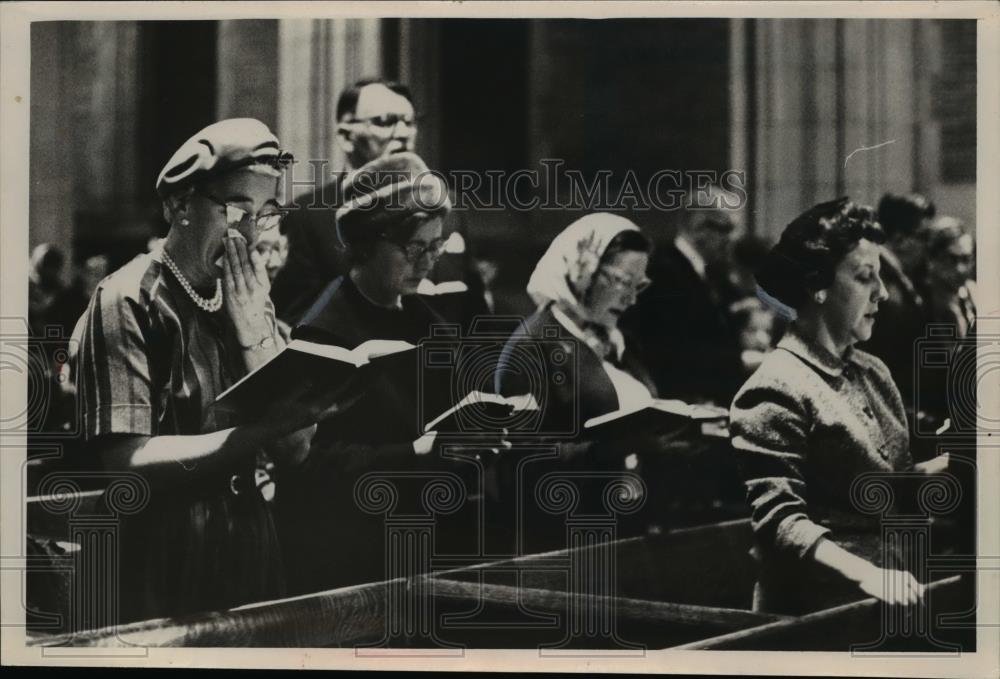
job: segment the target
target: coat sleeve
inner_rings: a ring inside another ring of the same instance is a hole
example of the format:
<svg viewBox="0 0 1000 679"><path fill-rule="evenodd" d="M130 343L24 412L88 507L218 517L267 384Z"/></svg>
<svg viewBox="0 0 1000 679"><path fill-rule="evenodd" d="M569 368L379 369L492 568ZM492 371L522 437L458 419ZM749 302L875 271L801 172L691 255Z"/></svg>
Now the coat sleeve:
<svg viewBox="0 0 1000 679"><path fill-rule="evenodd" d="M142 329L148 326L148 316L137 302L101 287L93 298L78 327L81 336L75 373L77 390L84 423L84 436L89 440L104 434L122 434L155 435L151 375L147 343Z"/></svg>
<svg viewBox="0 0 1000 679"><path fill-rule="evenodd" d="M730 423L733 444L744 480L751 511L751 523L755 534L762 545L803 558L829 530L810 519L807 503L806 473L809 423L802 403L778 386L749 386L738 394L732 406Z"/></svg>

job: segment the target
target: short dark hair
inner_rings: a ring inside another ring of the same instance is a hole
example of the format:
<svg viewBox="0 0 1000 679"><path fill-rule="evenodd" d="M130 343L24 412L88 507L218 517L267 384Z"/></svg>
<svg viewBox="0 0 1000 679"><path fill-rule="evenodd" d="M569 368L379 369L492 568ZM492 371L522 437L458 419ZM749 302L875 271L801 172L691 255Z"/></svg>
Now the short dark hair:
<svg viewBox="0 0 1000 679"><path fill-rule="evenodd" d="M652 243L641 231L633 229L627 229L620 232L612 238L601 257L599 266L607 263L617 254L624 251L632 251L646 253L652 252Z"/></svg>
<svg viewBox="0 0 1000 679"><path fill-rule="evenodd" d="M336 107L336 120L340 120L346 115L355 113L361 90L368 85L379 84L384 86L395 93L406 98L410 103L414 104L411 91L407 85L377 77L369 77L358 80L340 93Z"/></svg>
<svg viewBox="0 0 1000 679"><path fill-rule="evenodd" d="M759 287L769 296L798 311L814 292L827 288L832 284L837 267L863 238L876 243L884 242L885 236L871 207L852 203L847 196L836 200L818 204L796 218L786 226L778 242L769 252L755 276Z"/></svg>
<svg viewBox="0 0 1000 679"><path fill-rule="evenodd" d="M888 238L913 237L925 219L934 218L936 211L934 204L921 194L914 193L905 196L891 193L886 193L880 201L878 209L878 220Z"/></svg>

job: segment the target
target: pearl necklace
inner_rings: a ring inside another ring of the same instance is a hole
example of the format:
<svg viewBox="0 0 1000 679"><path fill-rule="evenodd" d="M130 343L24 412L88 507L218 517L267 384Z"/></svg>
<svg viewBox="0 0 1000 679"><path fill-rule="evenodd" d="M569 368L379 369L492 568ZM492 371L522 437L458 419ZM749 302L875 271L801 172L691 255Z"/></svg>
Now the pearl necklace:
<svg viewBox="0 0 1000 679"><path fill-rule="evenodd" d="M164 248L162 254L164 263L177 279L185 291L198 307L207 312L212 313L216 312L222 307L223 297L221 282L217 277L216 282L216 290L213 298L207 299L199 295L193 288Z"/></svg>

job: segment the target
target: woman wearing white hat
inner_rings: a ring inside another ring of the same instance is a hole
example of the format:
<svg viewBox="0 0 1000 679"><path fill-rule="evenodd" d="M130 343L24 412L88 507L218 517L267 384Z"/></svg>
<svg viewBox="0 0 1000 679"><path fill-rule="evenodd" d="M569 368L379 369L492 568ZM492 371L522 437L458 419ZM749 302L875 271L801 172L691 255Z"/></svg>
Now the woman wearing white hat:
<svg viewBox="0 0 1000 679"><path fill-rule="evenodd" d="M138 257L100 283L78 328L80 347L76 376L87 445L109 471L121 473L137 485L135 502L124 508L109 487L104 504L121 518L118 536L121 620L130 620L225 608L282 594L283 574L272 521L253 477L255 454L264 445L277 455L303 456L311 413L274 412L253 426L231 427L226 415L209 408L219 393L280 350L263 260L252 248L260 234L279 225L278 185L282 169L290 160L266 125L253 119L230 119L210 125L183 144L162 170L156 185L170 229L162 247Z"/></svg>

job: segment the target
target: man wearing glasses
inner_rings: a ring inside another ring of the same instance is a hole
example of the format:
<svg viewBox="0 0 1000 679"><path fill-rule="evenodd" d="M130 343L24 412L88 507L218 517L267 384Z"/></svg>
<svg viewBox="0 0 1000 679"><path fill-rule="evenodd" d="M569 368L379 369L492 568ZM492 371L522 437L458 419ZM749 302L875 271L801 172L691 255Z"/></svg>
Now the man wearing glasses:
<svg viewBox="0 0 1000 679"><path fill-rule="evenodd" d="M417 130L414 108L409 90L405 85L380 79L363 79L344 90L339 96L336 109L337 125L337 145L343 153L345 161L343 172L335 173L332 182L295 199L295 208L288 213L282 227L288 238L288 257L285 265L276 275L271 290L271 297L280 319L294 326L330 281L347 271L347 264L338 243L333 216L342 201L340 183L345 174L377 158L414 149Z"/></svg>

